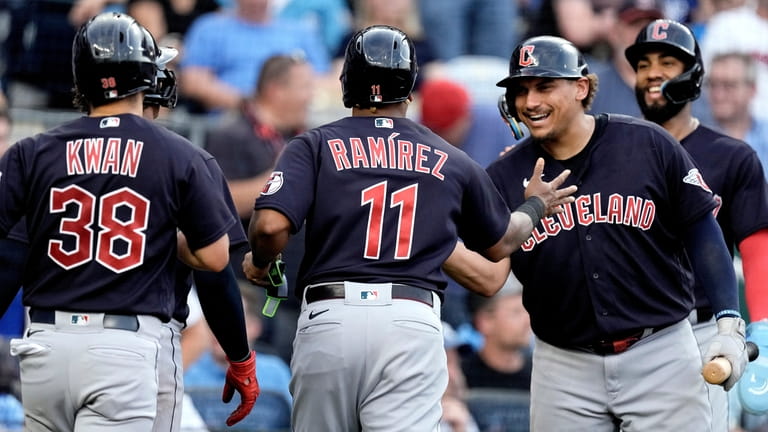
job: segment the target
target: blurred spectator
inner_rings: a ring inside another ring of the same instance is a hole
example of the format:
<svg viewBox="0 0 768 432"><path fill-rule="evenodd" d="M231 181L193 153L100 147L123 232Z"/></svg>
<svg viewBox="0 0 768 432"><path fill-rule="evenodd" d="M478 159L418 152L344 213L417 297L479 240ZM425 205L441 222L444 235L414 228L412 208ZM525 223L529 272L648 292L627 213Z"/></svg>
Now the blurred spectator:
<svg viewBox="0 0 768 432"><path fill-rule="evenodd" d="M744 108L750 106L756 95L756 62L749 54L737 53L723 53L715 56L708 67L706 83L712 112L714 119L727 135L746 142L754 148L764 167L768 167L768 120L757 118Z"/></svg>
<svg viewBox="0 0 768 432"><path fill-rule="evenodd" d="M263 290L244 281L241 285L248 340L257 354L257 380L262 391L275 391L283 395L289 405L293 402L289 391L290 373L289 366L279 357L269 353L270 348L256 344L262 329L261 306L264 301L264 294ZM206 387L220 389L225 377L228 365L226 355L219 344L213 339L210 350L202 354L199 359L190 365L184 372L184 384L186 389L202 388Z"/></svg>
<svg viewBox="0 0 768 432"><path fill-rule="evenodd" d="M420 0L419 5L424 29L438 57L445 61L464 55L494 56L507 59L520 38L516 23L518 19L517 2L512 0Z"/></svg>
<svg viewBox="0 0 768 432"><path fill-rule="evenodd" d="M346 0L288 0L286 4L277 11L277 15L282 18L302 21L322 37L323 43L330 55L338 51L347 42L343 38L349 33L352 27L352 19L350 7Z"/></svg>
<svg viewBox="0 0 768 432"><path fill-rule="evenodd" d="M184 56L182 60L180 74L181 94L199 105L197 109L192 107L192 112L200 109L205 112L237 108L243 98L251 96L257 83L262 65L270 57L277 54L304 55L317 73L326 73L329 69L328 56L318 37L298 22L274 19L270 11L270 0L237 0L234 10L206 14L197 19L189 29L184 40Z"/></svg>
<svg viewBox="0 0 768 432"><path fill-rule="evenodd" d="M497 388L530 390L530 384L532 367L531 348L532 333L528 314L522 303L522 286L506 286L491 298L471 294L469 298L470 309L473 314L473 321L476 329L483 337L483 343L479 351L469 354L462 362L462 369L466 378L468 388Z"/></svg>
<svg viewBox="0 0 768 432"><path fill-rule="evenodd" d="M572 42L584 53L590 53L599 45L607 43L609 33L614 26L617 19L617 11L622 0L542 0L539 15L536 23L530 26L528 36L549 35L560 36Z"/></svg>
<svg viewBox="0 0 768 432"><path fill-rule="evenodd" d="M338 83L348 42L356 31L372 25L387 25L395 27L406 33L413 43L415 48L419 70L416 83L416 89L420 87L421 83L432 74L432 70L438 63L437 55L432 44L426 37L418 10L417 0L355 0L354 17L354 28L342 38L342 42L333 56L333 73L331 77L335 81L334 85L338 87L338 91L340 96L340 87Z"/></svg>
<svg viewBox="0 0 768 432"><path fill-rule="evenodd" d="M752 100L751 113L757 117L768 117L768 42L768 0L757 0L756 4L748 3L740 7L727 9L714 14L707 25L701 44L701 48L705 65L710 64L713 57L723 53L743 53L751 55L757 61L757 96Z"/></svg>
<svg viewBox="0 0 768 432"><path fill-rule="evenodd" d="M240 109L221 119L218 125L207 133L205 147L217 160L228 182L237 209L246 230L252 213L254 200L270 175L276 159L289 139L306 129L309 105L313 95L313 75L311 67L304 58L290 55L277 55L269 58L263 63L256 88L252 96L242 102Z"/></svg>
<svg viewBox="0 0 768 432"><path fill-rule="evenodd" d="M444 344L446 351L448 371L448 385L442 400L443 415L440 426L442 432L478 432L478 427L463 399L466 394L466 380L461 369L461 361L459 352L459 348L461 341L454 329L447 322L443 322L443 332Z"/></svg>
<svg viewBox="0 0 768 432"><path fill-rule="evenodd" d="M501 119L496 105L474 103L473 98L464 86L458 82L446 79L430 79L425 82L420 92L421 114L421 123L428 127L448 142L461 149L482 166L486 166L496 159L499 153L507 146L516 144L514 138Z"/></svg>
<svg viewBox="0 0 768 432"><path fill-rule="evenodd" d="M7 68L6 72L8 91L7 95L10 105L16 108L48 108L73 109L72 92L73 83L71 61L71 51L72 41L79 24L72 24L68 18L69 13L78 2L74 0L37 0L24 2L14 2L10 3L11 21L6 45L7 55Z"/></svg>
<svg viewBox="0 0 768 432"><path fill-rule="evenodd" d="M220 7L217 0L127 0L126 12L147 28L157 40L159 45L170 46L178 49L181 47L174 45L169 45L163 41L168 35L175 35L172 40L177 40L183 37L196 19L206 13L218 11Z"/></svg>
<svg viewBox="0 0 768 432"><path fill-rule="evenodd" d="M636 102L634 93L635 75L634 70L626 59L624 53L625 49L634 43L639 32L650 22L664 17L660 4L655 1L631 0L624 2L618 13L618 19L607 36L611 49L610 57L607 61L589 60L591 71L599 76L599 89L591 107L591 113L617 113L640 117L642 114Z"/></svg>

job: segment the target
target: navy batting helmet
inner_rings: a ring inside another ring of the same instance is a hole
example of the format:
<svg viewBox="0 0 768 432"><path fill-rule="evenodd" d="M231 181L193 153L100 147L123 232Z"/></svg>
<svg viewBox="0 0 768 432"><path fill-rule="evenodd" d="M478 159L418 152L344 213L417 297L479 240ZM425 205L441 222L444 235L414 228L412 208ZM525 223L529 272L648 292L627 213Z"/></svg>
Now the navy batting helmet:
<svg viewBox="0 0 768 432"><path fill-rule="evenodd" d="M365 108L378 106L383 104L396 103L406 100L413 90L417 74L416 54L413 43L401 30L390 26L374 25L358 32L352 37L347 46L341 80L344 106L348 108L354 107Z"/></svg>
<svg viewBox="0 0 768 432"><path fill-rule="evenodd" d="M665 82L662 86L662 93L666 99L675 104L682 104L697 99L700 95L704 72L703 62L699 46L692 32L687 26L672 20L660 19L649 23L638 35L634 44L625 49L625 56L635 70L642 56L649 51L658 50L668 52L685 63L686 69L682 74Z"/></svg>
<svg viewBox="0 0 768 432"><path fill-rule="evenodd" d="M562 38L551 36L537 36L524 41L515 48L511 57L509 67L509 76L498 82L496 86L507 88L507 92L498 99L498 106L501 116L510 127L515 138L519 139L523 137L523 131L510 107L514 107L514 93L511 89L517 79L530 77L575 79L589 75L588 66L583 56L576 46Z"/></svg>
<svg viewBox="0 0 768 432"><path fill-rule="evenodd" d="M134 19L128 15L112 12L100 14L92 18L79 29L73 41L72 67L76 90L93 106L99 106L150 89L155 90L157 79L159 50L151 34Z"/></svg>
<svg viewBox="0 0 768 432"><path fill-rule="evenodd" d="M525 40L515 48L510 60L509 71L509 76L495 84L500 87L510 87L516 79L526 77L569 78L575 78L586 77L589 72L587 64L583 56L576 46L564 39L552 36L539 36Z"/></svg>
<svg viewBox="0 0 768 432"><path fill-rule="evenodd" d="M169 47L164 47L160 49L160 54L156 62L158 66L156 86L154 90L149 90L145 93L144 106L150 106L154 105L172 109L176 106L178 99L177 82L175 73L171 70L167 68L167 64L179 54L177 49Z"/></svg>

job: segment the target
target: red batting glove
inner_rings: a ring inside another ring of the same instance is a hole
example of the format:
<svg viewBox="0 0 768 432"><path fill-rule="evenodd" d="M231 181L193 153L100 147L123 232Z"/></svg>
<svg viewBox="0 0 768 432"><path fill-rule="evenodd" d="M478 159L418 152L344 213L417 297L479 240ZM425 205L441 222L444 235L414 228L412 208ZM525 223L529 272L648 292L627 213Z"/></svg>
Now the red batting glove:
<svg viewBox="0 0 768 432"><path fill-rule="evenodd" d="M239 362L230 362L227 372L222 397L223 402L230 403L236 389L241 397L241 403L234 412L227 418L226 422L227 426L231 426L240 421L248 415L252 409L260 392L258 382L256 378L255 365L256 359L254 351L251 351L249 356L245 361Z"/></svg>

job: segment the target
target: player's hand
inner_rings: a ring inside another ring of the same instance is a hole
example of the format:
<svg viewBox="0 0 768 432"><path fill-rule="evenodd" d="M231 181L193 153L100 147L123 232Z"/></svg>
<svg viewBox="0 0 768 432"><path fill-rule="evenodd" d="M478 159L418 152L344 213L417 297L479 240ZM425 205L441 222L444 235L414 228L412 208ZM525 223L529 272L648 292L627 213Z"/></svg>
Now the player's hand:
<svg viewBox="0 0 768 432"><path fill-rule="evenodd" d="M563 211L562 205L573 202L576 199L572 196L578 188L574 185L559 189L569 175L571 171L566 169L550 182L544 182L542 178L544 166L544 158L538 158L528 184L525 190L525 199L535 196L542 200L546 208L545 215L550 216L559 213Z"/></svg>
<svg viewBox="0 0 768 432"><path fill-rule="evenodd" d="M705 364L718 357L724 357L731 365L732 370L729 378L722 383L723 387L727 391L731 389L739 379L743 373L748 362L748 358L746 350L745 331L745 323L743 319L735 317L724 317L717 320L718 331L717 335L713 338L707 350L703 360Z"/></svg>
<svg viewBox="0 0 768 432"><path fill-rule="evenodd" d="M226 373L226 377L222 397L223 402L228 403L232 400L235 390L241 395L241 401L239 405L226 420L227 426L231 426L240 421L248 415L252 409L260 392L255 370L255 352L251 351L249 357L245 361L239 362L229 362L229 367Z"/></svg>
<svg viewBox="0 0 768 432"><path fill-rule="evenodd" d="M259 268L254 265L252 261L252 252L248 251L245 255L242 264L242 269L247 279L251 282L257 285L267 287L271 287L272 285L269 279L269 265L265 268Z"/></svg>
<svg viewBox="0 0 768 432"><path fill-rule="evenodd" d="M742 377L736 385L737 394L744 410L754 415L763 415L768 413L768 321L766 319L750 323L746 330L746 339L756 344L759 350L759 356L748 364Z"/></svg>

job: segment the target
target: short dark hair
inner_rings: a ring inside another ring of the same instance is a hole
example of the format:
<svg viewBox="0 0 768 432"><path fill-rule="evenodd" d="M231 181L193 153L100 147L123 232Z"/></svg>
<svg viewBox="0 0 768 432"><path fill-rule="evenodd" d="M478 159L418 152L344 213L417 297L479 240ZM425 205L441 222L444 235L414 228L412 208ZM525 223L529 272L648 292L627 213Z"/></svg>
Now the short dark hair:
<svg viewBox="0 0 768 432"><path fill-rule="evenodd" d="M288 55L284 54L276 55L268 58L261 67L256 86L256 95L262 94L269 84L285 81L289 69L295 65L307 64L307 60L302 53Z"/></svg>

